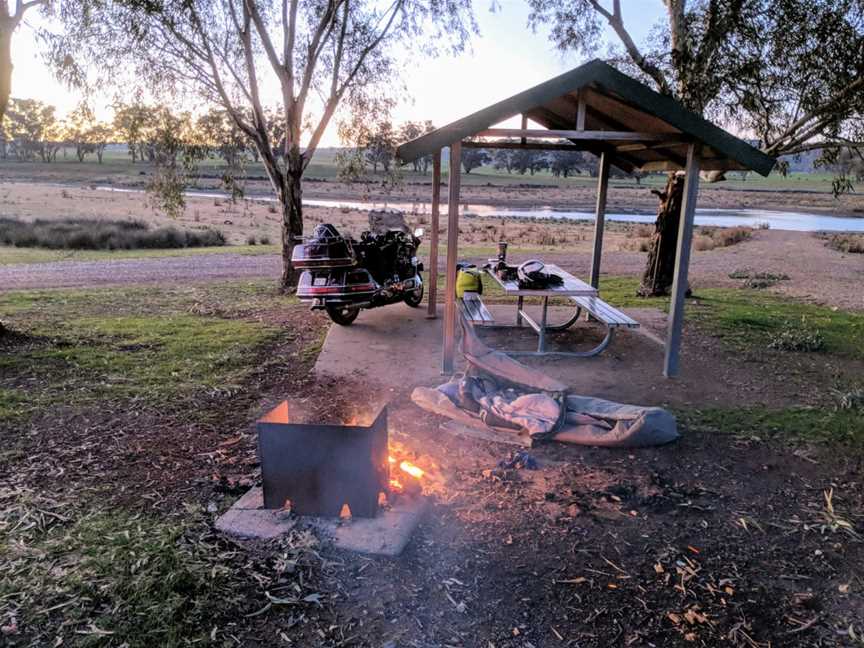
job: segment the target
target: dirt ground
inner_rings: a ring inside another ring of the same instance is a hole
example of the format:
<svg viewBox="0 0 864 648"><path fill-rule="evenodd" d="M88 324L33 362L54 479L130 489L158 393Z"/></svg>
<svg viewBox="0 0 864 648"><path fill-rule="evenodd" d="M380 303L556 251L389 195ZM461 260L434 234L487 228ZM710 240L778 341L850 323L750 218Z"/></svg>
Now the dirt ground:
<svg viewBox="0 0 864 648"><path fill-rule="evenodd" d="M301 568L303 593L314 592L310 600L271 605L261 590L267 582L245 557L258 548L215 539L250 574L240 597L221 611L209 645L401 648L494 648L734 646L745 648L859 646L864 614L864 461L860 455L780 439L768 440L760 430L738 435L682 427L682 440L663 448L622 450L544 445L531 450L540 470L498 468L513 447L452 437L438 428L443 419L421 411L409 401L409 389L380 385L367 376L315 376L294 354L318 340L325 321L300 306L234 314L294 331L291 341L266 351L267 363L240 385L174 401L156 410L137 405L133 419L111 402L103 409L46 412L17 434L14 464L0 467L5 482L24 492L37 489L45 500L96 498L110 509L182 517L192 504L217 515L259 478L254 420L286 396L313 419L356 411L357 404L390 401L390 433L430 475L431 508L403 556L393 560L339 552L325 543L315 548L315 568ZM699 357L720 374L740 368L740 355L716 347ZM782 388L788 403L805 383L825 381L833 369L825 365L819 375L794 374ZM783 368L754 356L746 374L753 383ZM621 382L620 397L635 398L651 379L639 376L638 385ZM51 340L7 339L1 352L13 353L18 345L50 345ZM48 638L63 624L63 608L44 616ZM740 396L721 382L712 388L732 403ZM45 645L10 634L13 645ZM697 351L713 342L690 334ZM105 634L100 645L120 645Z"/></svg>

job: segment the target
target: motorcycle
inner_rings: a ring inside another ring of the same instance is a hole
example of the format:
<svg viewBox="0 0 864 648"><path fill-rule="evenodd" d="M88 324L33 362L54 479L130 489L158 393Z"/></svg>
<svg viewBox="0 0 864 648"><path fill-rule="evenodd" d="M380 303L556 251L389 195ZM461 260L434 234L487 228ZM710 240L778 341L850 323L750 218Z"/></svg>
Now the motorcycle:
<svg viewBox="0 0 864 648"><path fill-rule="evenodd" d="M334 323L344 326L352 324L362 309L374 308L400 302L416 308L422 301L424 286L420 275L424 266L415 256L424 230L418 229L412 233L402 222L398 227L387 226L363 232L359 241L343 235L331 224L318 225L309 239L293 249L292 262L295 267L304 269L299 280L296 295L301 300L311 301L313 310L324 309Z"/></svg>

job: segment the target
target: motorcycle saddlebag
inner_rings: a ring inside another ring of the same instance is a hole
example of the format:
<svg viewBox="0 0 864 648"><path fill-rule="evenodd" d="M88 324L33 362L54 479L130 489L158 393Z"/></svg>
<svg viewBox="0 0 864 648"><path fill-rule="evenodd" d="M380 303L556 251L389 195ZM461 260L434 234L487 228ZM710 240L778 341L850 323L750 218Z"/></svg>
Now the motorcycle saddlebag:
<svg viewBox="0 0 864 648"><path fill-rule="evenodd" d="M292 253L292 263L294 267L314 269L337 268L349 267L355 265L356 259L350 240L344 238L331 224L323 224L316 227L311 238L306 242L295 247Z"/></svg>

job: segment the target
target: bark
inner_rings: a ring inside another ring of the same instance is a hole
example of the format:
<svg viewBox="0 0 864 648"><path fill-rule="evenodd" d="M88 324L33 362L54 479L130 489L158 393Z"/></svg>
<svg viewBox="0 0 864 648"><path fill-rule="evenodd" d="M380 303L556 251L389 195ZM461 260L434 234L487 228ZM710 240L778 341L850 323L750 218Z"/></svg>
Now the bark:
<svg viewBox="0 0 864 648"><path fill-rule="evenodd" d="M670 293L674 277L678 233L683 199L684 175L669 174L664 192L656 192L660 200L656 222L645 270L637 295L645 297L666 295Z"/></svg>
<svg viewBox="0 0 864 648"><path fill-rule="evenodd" d="M3 119L11 93L12 62L11 55L11 47L12 35L16 26L18 21L13 17L6 17L0 16L0 122Z"/></svg>
<svg viewBox="0 0 864 648"><path fill-rule="evenodd" d="M301 242L303 231L302 196L302 169L289 169L286 175L283 188L279 195L279 200L282 213L282 238L283 272L281 282L283 290L291 290L296 286L300 273L293 267L292 258L294 247Z"/></svg>

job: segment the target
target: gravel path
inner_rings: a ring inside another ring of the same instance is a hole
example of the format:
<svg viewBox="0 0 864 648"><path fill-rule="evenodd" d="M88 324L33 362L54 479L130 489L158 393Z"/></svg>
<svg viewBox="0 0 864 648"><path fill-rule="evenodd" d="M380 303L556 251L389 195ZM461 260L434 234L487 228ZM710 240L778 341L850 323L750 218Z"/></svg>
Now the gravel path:
<svg viewBox="0 0 864 648"><path fill-rule="evenodd" d="M822 241L807 233L780 231L758 231L752 240L727 248L694 253L691 264L691 281L695 286L740 285L741 281L727 278L730 273L738 269L789 275L790 280L781 282L775 289L796 297L850 310L864 310L864 292L860 289L864 279L864 255L845 255L826 247ZM276 281L281 272L281 256L275 255L221 254L108 261L71 261L0 266L0 290L7 290L140 284L180 284L256 278L270 278ZM613 275L639 275L644 267L645 253L616 251L604 254L603 273ZM544 260L556 263L582 277L589 272L590 257L584 253L574 254L543 253ZM439 271L443 271L445 259L439 259ZM512 261L521 260L514 254Z"/></svg>
<svg viewBox="0 0 864 648"><path fill-rule="evenodd" d="M248 255L219 253L215 254L139 259L127 259L107 261L68 261L0 266L0 290L79 287L92 287L135 284L179 284L266 277L279 278L281 270L281 257L277 255Z"/></svg>

